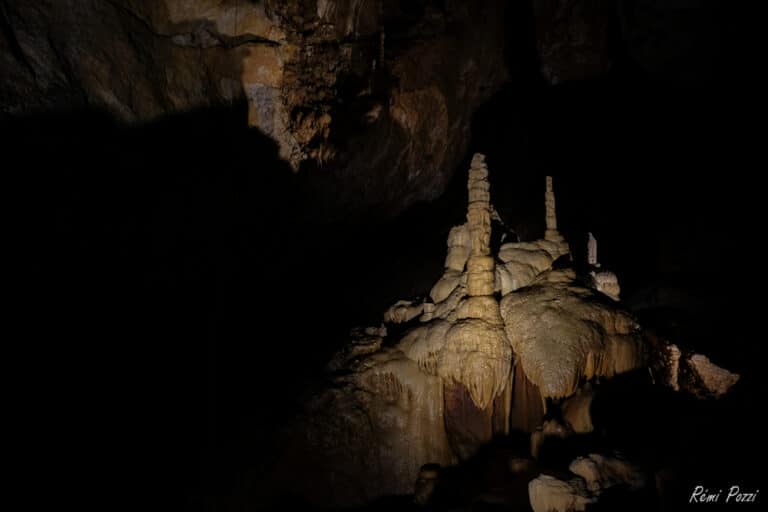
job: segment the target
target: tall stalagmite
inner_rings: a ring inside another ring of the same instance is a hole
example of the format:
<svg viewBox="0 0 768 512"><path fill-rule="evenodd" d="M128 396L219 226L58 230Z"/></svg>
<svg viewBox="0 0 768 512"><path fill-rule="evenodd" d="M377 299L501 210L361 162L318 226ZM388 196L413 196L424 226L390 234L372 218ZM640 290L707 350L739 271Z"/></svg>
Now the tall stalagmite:
<svg viewBox="0 0 768 512"><path fill-rule="evenodd" d="M593 234L590 231L588 234L588 265L595 267L599 267L597 252L597 241Z"/></svg>
<svg viewBox="0 0 768 512"><path fill-rule="evenodd" d="M455 452L462 458L470 457L477 448L491 438L495 430L507 430L508 400L498 400L498 410L494 411L494 401L509 390L512 352L504 331L498 303L494 296L495 278L495 263L490 251L491 211L488 172L483 155L475 153L471 166L468 183L469 199L467 222L471 245L467 266L467 296L457 307L457 321L446 334L446 341L438 363L438 374L445 378L445 401L446 429ZM494 416L505 419L494 422Z"/></svg>
<svg viewBox="0 0 768 512"><path fill-rule="evenodd" d="M545 240L556 242L563 242L564 239L557 229L556 207L555 198L553 187L553 181L551 176L547 176L546 179L545 206L545 217L546 225Z"/></svg>

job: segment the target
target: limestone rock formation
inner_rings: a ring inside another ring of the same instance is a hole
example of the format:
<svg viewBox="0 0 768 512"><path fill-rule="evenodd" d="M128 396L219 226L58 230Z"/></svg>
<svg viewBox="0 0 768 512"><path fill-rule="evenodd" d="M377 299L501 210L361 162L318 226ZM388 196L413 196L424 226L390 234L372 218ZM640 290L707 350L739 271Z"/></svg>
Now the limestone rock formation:
<svg viewBox="0 0 768 512"><path fill-rule="evenodd" d="M620 291L621 291L617 276L612 271L604 271L594 272L591 272L593 288L609 297L615 301L620 301Z"/></svg>
<svg viewBox="0 0 768 512"><path fill-rule="evenodd" d="M574 460L569 466L570 471L584 479L590 492L597 495L608 489L617 485L621 485L630 491L637 491L646 486L647 480L639 468L627 461L618 458L605 456L598 454L591 454L586 457L580 457Z"/></svg>
<svg viewBox="0 0 768 512"><path fill-rule="evenodd" d="M590 231L588 234L588 265L595 267L599 267L597 248L597 241L593 234Z"/></svg>
<svg viewBox="0 0 768 512"><path fill-rule="evenodd" d="M679 347L675 343L663 342L656 352L652 366L659 375L660 380L676 391L684 391L700 398L719 398L726 394L740 379L740 375L732 372L713 363L707 356Z"/></svg>
<svg viewBox="0 0 768 512"><path fill-rule="evenodd" d="M545 206L545 221L546 225L545 240L561 243L564 240L558 231L557 227L556 206L556 201L553 186L553 181L551 176L547 176L546 179Z"/></svg>
<svg viewBox="0 0 768 512"><path fill-rule="evenodd" d="M547 475L541 475L529 483L529 496L531 507L535 512L567 511L568 512L590 510L592 505L600 502L601 495L607 490L620 485L625 491L636 492L646 487L647 479L639 468L623 459L597 454L590 454L584 457L579 457L572 461L568 469L575 476L567 480L563 480Z"/></svg>
<svg viewBox="0 0 768 512"><path fill-rule="evenodd" d="M533 283L536 277L552 267L555 260L569 253L568 245L564 242L555 242L548 240L538 240L531 242L521 242L502 244L498 256L502 264L496 266L496 291L500 291L504 295Z"/></svg>
<svg viewBox="0 0 768 512"><path fill-rule="evenodd" d="M414 304L414 301L401 300L397 302L386 311L384 315L384 321L388 323L405 323L420 315L424 312L424 304Z"/></svg>
<svg viewBox="0 0 768 512"><path fill-rule="evenodd" d="M537 386L544 397L560 398L572 395L583 380L598 376L608 377L640 367L645 363L644 345L639 325L631 315L596 298L593 291L575 284L575 273L569 269L548 271L540 276L531 286L505 296L501 302L501 311L508 337L528 379Z"/></svg>
<svg viewBox="0 0 768 512"><path fill-rule="evenodd" d="M0 118L92 107L128 124L145 123L176 114L248 102L247 122L277 143L280 157L296 168L322 166L325 172L316 178L322 186L317 200L345 211L374 207L393 215L416 201L438 197L465 151L471 117L477 106L490 97L504 79L502 2L483 2L467 5L427 1L415 15L407 5L383 1L297 0L152 0L41 0L33 2L4 2L0 14L0 66ZM333 170L333 182L328 184L328 171Z"/></svg>
<svg viewBox="0 0 768 512"><path fill-rule="evenodd" d="M716 397L722 396L739 380L740 376L716 365L711 362L708 357L701 354L694 354L688 360L688 365L700 380L706 390Z"/></svg>
<svg viewBox="0 0 768 512"><path fill-rule="evenodd" d="M546 180L547 230L544 240L503 244L495 255L490 247L492 211L487 167L482 155L473 157L468 179L467 223L453 228L448 237L445 271L424 302L398 301L384 313L384 321L403 335L391 336L385 326L353 331L351 342L334 357L328 368L328 385L309 402L285 457L293 492L324 506L345 506L363 503L384 494L410 494L416 481L416 503L428 503L435 486L435 473L423 467L447 466L470 459L496 435L507 435L512 429L531 433L531 453L536 459L548 438L562 439L594 431L591 414L592 392L590 381L647 366L649 344L636 319L613 300L588 285L588 276L578 276L572 268L555 268L554 261L569 255L569 246L557 230L551 178ZM574 463L574 471L583 477L565 481L543 475L529 484L530 501L534 510L583 510L604 489L619 483L633 487L642 479L624 462L596 455ZM699 357L689 367L704 369L701 378L717 391L734 378L715 370ZM559 402L562 419L545 418L548 402ZM308 472L307 479L296 478L296 463ZM657 355L655 362L668 360Z"/></svg>
<svg viewBox="0 0 768 512"><path fill-rule="evenodd" d="M494 260L490 255L491 214L488 172L483 155L475 154L469 174L469 203L467 215L467 230L469 234L471 249L466 265L467 271L467 297L457 307L458 322L446 333L446 342L438 363L438 373L444 378L462 385L468 390L477 408L485 409L502 393L509 383L512 354L502 326L498 303L494 296Z"/></svg>
<svg viewBox="0 0 768 512"><path fill-rule="evenodd" d="M564 481L548 475L541 475L529 483L529 495L531 507L534 512L581 512L586 510L589 505L596 502L595 498L591 497L581 479L575 478L568 481Z"/></svg>

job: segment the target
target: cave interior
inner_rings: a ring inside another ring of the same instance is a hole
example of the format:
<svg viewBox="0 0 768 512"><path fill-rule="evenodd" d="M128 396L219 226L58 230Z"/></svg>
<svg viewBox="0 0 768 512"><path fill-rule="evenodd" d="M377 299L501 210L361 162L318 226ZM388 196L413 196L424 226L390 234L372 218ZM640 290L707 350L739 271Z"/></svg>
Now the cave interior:
<svg viewBox="0 0 768 512"><path fill-rule="evenodd" d="M278 431L296 415L306 397L323 382L325 364L346 341L351 327L380 325L382 312L400 298L423 298L441 274L448 230L463 222L466 209L466 171L475 152L486 154L493 202L503 221L524 242L544 233L543 177L554 176L560 231L570 244L574 267L585 267L589 231L600 241L600 262L619 276L623 305L654 332L694 347L742 378L724 399L699 401L654 388L635 387L619 378L606 395L618 447L636 458L678 458L681 494L694 485L760 487L750 460L760 460L764 434L758 412L761 399L760 278L761 186L753 160L756 86L748 75L746 13L725 2L680 0L672 7L642 0L617 2L636 14L607 15L605 51L610 66L553 82L545 76L536 43L543 31L534 7L558 2L503 2L503 80L472 113L464 151L444 172L444 182L421 182L401 200L383 187L396 183L377 175L389 162L369 170L359 164L369 158L381 163L376 147L410 143L383 127L361 127L350 119L385 98L392 77L379 70L370 96L335 106L333 141L340 149L340 166L352 161L356 175L311 161L294 171L270 136L249 125L245 99L167 113L147 122L125 123L105 109L58 97L55 107L10 110L12 95L2 96L3 169L21 183L22 293L35 379L35 434L65 453L53 466L87 452L88 465L109 481L128 488L110 500L157 491L183 510L253 510L251 487L279 457ZM430 6L456 3L422 0L403 4L388 28L392 53L431 36L417 31ZM4 39L13 20L13 1L2 0ZM351 77L337 89L341 98L360 87ZM476 476L481 471L469 461L467 472Z"/></svg>

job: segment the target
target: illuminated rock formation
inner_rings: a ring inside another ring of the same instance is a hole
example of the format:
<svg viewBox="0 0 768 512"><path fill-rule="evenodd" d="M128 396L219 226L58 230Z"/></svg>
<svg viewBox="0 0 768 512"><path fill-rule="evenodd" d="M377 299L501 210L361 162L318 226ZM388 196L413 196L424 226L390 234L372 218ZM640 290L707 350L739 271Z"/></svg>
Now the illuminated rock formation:
<svg viewBox="0 0 768 512"><path fill-rule="evenodd" d="M575 273L570 269L550 271L542 275L529 287L507 295L501 300L501 314L504 319L507 335L527 377L536 385L544 397L561 398L572 395L583 381L598 376L609 377L644 365L645 357L640 327L634 318L622 310L608 307L600 301L594 300L594 292L575 283Z"/></svg>
<svg viewBox="0 0 768 512"><path fill-rule="evenodd" d="M553 181L551 176L547 176L546 179L545 204L545 221L546 225L545 240L556 242L563 242L564 239L557 229L556 204L553 186Z"/></svg>
<svg viewBox="0 0 768 512"><path fill-rule="evenodd" d="M616 274L610 271L604 271L594 272L591 273L593 287L598 291L609 297L615 301L620 301L620 286Z"/></svg>
<svg viewBox="0 0 768 512"><path fill-rule="evenodd" d="M508 384L512 353L504 333L498 304L494 296L494 259L490 255L491 217L488 171L482 155L477 154L473 159L469 175L469 203L467 215L467 229L469 233L471 250L467 262L467 297L457 306L457 322L447 333L445 346L438 363L438 373L447 380L464 386L468 391L475 405L480 409L486 409L496 397L500 395Z"/></svg>
<svg viewBox="0 0 768 512"><path fill-rule="evenodd" d="M547 230L544 240L503 244L496 255L491 253L490 240L492 214L488 170L482 155L474 155L468 179L469 202L465 224L450 229L444 274L430 291L431 302L397 301L384 315L385 323L408 329L398 338L390 338L385 327L354 331L351 343L336 355L329 366L331 384L309 402L300 428L289 445L294 459L307 466L307 479L297 478L295 465L287 465L295 491L324 506L359 504L384 494L409 494L418 478L417 502L426 504L432 491L432 472L419 474L425 464L451 465L470 458L495 436L515 430L531 432L531 452L535 458L548 437L564 438L593 431L590 381L644 367L648 358L646 339L633 316L588 286L569 268L552 268L555 261L570 254L568 245L557 230L551 178L546 180ZM568 483L543 476L531 483L530 494L533 510L578 510L593 500L581 478ZM697 358L687 368L701 368L701 380L717 393L734 379ZM561 403L562 419L543 421L548 399ZM606 465L592 459L579 465L604 475ZM584 473L593 488L597 480Z"/></svg>
<svg viewBox="0 0 768 512"><path fill-rule="evenodd" d="M412 301L401 300L397 302L386 311L384 315L384 321L388 323L402 323L407 322L420 315L424 312L424 303L416 304Z"/></svg>
<svg viewBox="0 0 768 512"><path fill-rule="evenodd" d="M597 241L591 232L588 234L587 259L589 266L593 268L590 272L592 287L615 301L620 301L620 286L616 274L610 271L604 270L598 270L601 266L598 260Z"/></svg>
<svg viewBox="0 0 768 512"><path fill-rule="evenodd" d="M597 248L597 241L593 234L590 231L588 234L588 263L590 266L599 267Z"/></svg>
<svg viewBox="0 0 768 512"><path fill-rule="evenodd" d="M714 364L705 355L699 354L693 354L687 361L689 368L706 391L715 397L719 397L725 394L740 379L739 375L729 371Z"/></svg>
<svg viewBox="0 0 768 512"><path fill-rule="evenodd" d="M567 482L548 475L541 475L529 483L529 495L531 507L534 512L584 512L588 506L596 501L586 489L583 481L579 478L573 478Z"/></svg>
<svg viewBox="0 0 768 512"><path fill-rule="evenodd" d="M606 490L619 485L630 491L637 491L646 486L647 480L639 468L628 461L613 457L609 457L598 454L591 454L585 457L578 457L569 466L569 471L584 479L588 490L595 495L599 495Z"/></svg>
<svg viewBox="0 0 768 512"><path fill-rule="evenodd" d="M718 398L726 394L740 379L740 375L723 368L713 363L707 356L689 351L684 352L676 344L664 342L656 355L656 366L660 365L662 369L661 380L677 391L683 390L702 398Z"/></svg>

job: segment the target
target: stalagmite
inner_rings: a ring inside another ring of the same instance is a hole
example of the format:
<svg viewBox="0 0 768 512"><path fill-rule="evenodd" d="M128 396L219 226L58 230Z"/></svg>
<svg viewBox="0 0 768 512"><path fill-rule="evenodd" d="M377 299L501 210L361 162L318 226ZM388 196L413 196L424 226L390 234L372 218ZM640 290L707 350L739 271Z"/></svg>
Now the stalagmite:
<svg viewBox="0 0 768 512"><path fill-rule="evenodd" d="M512 355L511 349L505 335L497 301L493 295L495 282L495 260L490 254L491 214L488 172L483 155L477 154L473 158L468 180L469 202L467 214L467 225L471 247L467 264L467 298L458 305L457 312L458 322L448 331L446 342L438 363L438 371L441 376L467 388L474 404L481 409L486 409L504 390L509 383Z"/></svg>
<svg viewBox="0 0 768 512"><path fill-rule="evenodd" d="M589 274L592 282L591 286L598 291L616 301L620 301L620 287L617 275L613 272L605 270L602 271L598 270L601 266L598 260L597 241L593 234L589 231L588 236L588 252L587 256L588 264L592 269Z"/></svg>
<svg viewBox="0 0 768 512"><path fill-rule="evenodd" d="M545 218L546 226L545 239L554 242L563 242L564 240L562 236L558 231L557 226L556 209L555 196L553 188L553 181L551 176L547 176L546 179L545 206Z"/></svg>
<svg viewBox="0 0 768 512"><path fill-rule="evenodd" d="M680 391L679 380L680 358L682 354L679 348L674 344L670 344L668 348L669 356L669 385L676 391Z"/></svg>
<svg viewBox="0 0 768 512"><path fill-rule="evenodd" d="M588 265L595 267L599 267L597 251L597 240L590 231L588 234Z"/></svg>
<svg viewBox="0 0 768 512"><path fill-rule="evenodd" d="M506 432L508 421L508 400L498 400L510 384L512 351L505 334L497 300L494 296L495 284L495 261L490 252L491 224L491 213L488 172L483 155L477 154L473 157L468 182L469 200L466 225L470 243L470 250L466 265L466 295L455 308L455 322L446 334L445 343L438 360L437 369L445 384L445 425L452 449L460 458L465 459L474 454L478 448L490 440L495 429Z"/></svg>

